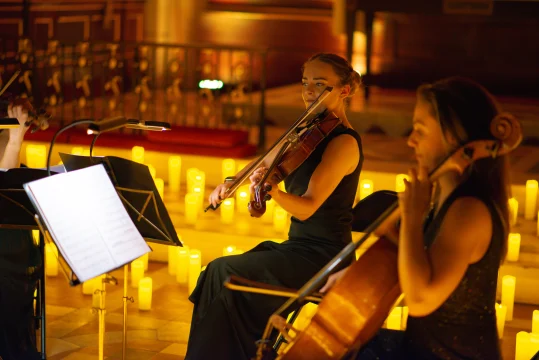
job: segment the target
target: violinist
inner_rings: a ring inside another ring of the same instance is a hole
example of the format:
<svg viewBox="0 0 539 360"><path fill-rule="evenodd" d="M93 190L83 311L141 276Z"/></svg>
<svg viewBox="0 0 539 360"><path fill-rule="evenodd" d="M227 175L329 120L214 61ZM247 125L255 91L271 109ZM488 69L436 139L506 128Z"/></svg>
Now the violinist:
<svg viewBox="0 0 539 360"><path fill-rule="evenodd" d="M286 242L280 243L265 241L244 254L219 258L209 263L198 279L198 284L189 298L194 304L191 329L186 356L187 360L223 359L244 360L252 358L256 352L256 341L261 337L269 317L287 298L232 291L223 287L223 283L228 276L234 275L251 280L289 288L299 288L351 241L351 212L363 160L360 137L347 119L345 110L346 100L355 93L360 85L360 76L345 59L333 54L319 53L307 60L302 68L302 97L307 108L328 86L334 88L322 103L328 111L334 113L342 122L322 141L305 161L284 180L286 192L280 191L275 183L269 193L275 202L293 216ZM220 202L229 186L226 182L216 187L209 197L210 203L215 206ZM252 190L268 167L263 165L250 176Z"/></svg>
<svg viewBox="0 0 539 360"><path fill-rule="evenodd" d="M34 245L31 232L27 230L0 229L0 359L40 359L39 354L36 349L36 333L33 309L33 297L39 272L42 271L39 249ZM16 168L20 166L20 153L24 136L28 128L28 112L21 106L10 106L8 108L8 117L18 119L20 126L12 129L4 129L0 134L0 168L5 169Z"/></svg>
<svg viewBox="0 0 539 360"><path fill-rule="evenodd" d="M372 340L360 349L357 358L362 360L377 359L501 359L496 323L495 304L498 270L507 250L508 226L508 203L509 191L507 155L476 160L461 175L457 172L443 172L433 184L428 175L449 154L459 146L474 140L495 140L490 131L491 122L500 112L493 98L483 87L468 79L453 77L420 87L417 92L417 100L413 117L413 129L407 144L414 149L418 167L409 171L409 181L405 181L405 191L399 194L399 207L401 211L401 221L398 239L398 273L400 285L409 313L406 330L402 332L381 329ZM327 291L348 269L344 269L330 277L321 291Z"/></svg>

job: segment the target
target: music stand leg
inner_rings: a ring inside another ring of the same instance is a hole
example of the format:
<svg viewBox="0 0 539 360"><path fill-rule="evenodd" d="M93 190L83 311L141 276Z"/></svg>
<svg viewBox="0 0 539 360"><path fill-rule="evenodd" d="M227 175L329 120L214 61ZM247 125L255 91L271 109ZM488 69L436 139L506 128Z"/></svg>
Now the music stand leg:
<svg viewBox="0 0 539 360"><path fill-rule="evenodd" d="M100 299L98 311L99 326L98 337L98 360L104 360L104 346L105 324L105 299L106 289L105 291L106 286L105 279L102 279L101 289L95 290L95 292L100 292Z"/></svg>
<svg viewBox="0 0 539 360"><path fill-rule="evenodd" d="M45 283L46 279L45 268L46 270L45 261L45 243L44 236L40 230L39 241L39 247L40 253L42 257L42 270L38 284L39 300L40 322L40 335L41 359L46 359L46 322L45 299Z"/></svg>
<svg viewBox="0 0 539 360"><path fill-rule="evenodd" d="M129 270L128 269L129 265L125 263L124 267L124 271L123 304L123 331L122 336L123 334L122 341L122 360L126 360L126 354L127 332L127 301L133 302L134 301L133 297L128 297L127 295L129 278L128 280L128 274Z"/></svg>

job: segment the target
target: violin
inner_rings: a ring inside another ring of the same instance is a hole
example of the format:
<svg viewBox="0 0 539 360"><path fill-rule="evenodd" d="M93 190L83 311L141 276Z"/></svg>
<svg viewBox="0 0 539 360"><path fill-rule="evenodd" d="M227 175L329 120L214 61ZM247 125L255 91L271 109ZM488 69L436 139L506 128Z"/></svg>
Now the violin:
<svg viewBox="0 0 539 360"><path fill-rule="evenodd" d="M260 217L266 212L266 202L272 198L268 193L272 186L267 184L268 178L273 183L277 184L282 181L305 161L315 149L342 121L332 112L325 110L315 113L320 108L323 101L334 88L327 87L294 123L276 142L267 152L259 157L246 171L242 171L240 176L236 176L230 184L223 200L232 196L239 186L258 168L263 164L267 164L269 158L274 154L276 155L269 165L265 165L268 169L255 187L251 200L248 204L248 209L252 217ZM205 210L215 210L219 205L215 207L209 205Z"/></svg>
<svg viewBox="0 0 539 360"><path fill-rule="evenodd" d="M43 109L38 109L36 110L28 98L24 97L16 97L11 94L5 92L9 86L16 78L19 75L20 71L16 71L15 73L0 91L0 112L7 114L7 110L9 106L22 106L28 113L28 119L24 125L28 127L32 126L31 130L32 134L38 130L46 130L49 125L49 120L52 115Z"/></svg>
<svg viewBox="0 0 539 360"><path fill-rule="evenodd" d="M301 288L295 296L283 304L270 318L262 339L258 342L257 359L262 360L271 353L270 336L273 329L279 330L283 336L289 340L289 344L277 358L283 360L322 359L337 360L349 353L357 350L374 336L402 294L399 283L397 261L397 246L393 241L389 230L380 232L380 228L396 229L396 221L400 218L397 199L375 221L364 230L365 234L358 242L349 244L329 263ZM430 181L435 181L440 175L452 171L462 174L468 166L478 159L504 155L515 149L522 141L522 130L519 122L509 114L505 113L499 115L492 120L490 130L496 140L476 140L463 145L441 162L429 175ZM378 240L356 261L350 267L337 283L325 294L308 326L301 331L294 330L280 315L297 301L301 303L303 299L318 290L333 270L353 253L373 233L379 236ZM376 269L367 273L365 268Z"/></svg>

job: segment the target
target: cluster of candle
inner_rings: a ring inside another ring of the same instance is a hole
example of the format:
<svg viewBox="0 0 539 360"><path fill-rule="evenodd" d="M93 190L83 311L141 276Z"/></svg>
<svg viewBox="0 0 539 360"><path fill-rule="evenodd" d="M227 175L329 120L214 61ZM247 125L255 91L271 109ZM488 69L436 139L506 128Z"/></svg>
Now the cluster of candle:
<svg viewBox="0 0 539 360"><path fill-rule="evenodd" d="M527 332L523 331L517 333L516 338L515 359L518 360L530 359L539 352L539 310L534 310L532 317L532 328L531 332Z"/></svg>
<svg viewBox="0 0 539 360"><path fill-rule="evenodd" d="M196 249L191 249L187 246L181 247L176 247L170 246L168 249L168 271L170 275L175 275L178 283L187 285L189 294L191 293L195 287L201 271L201 251Z"/></svg>
<svg viewBox="0 0 539 360"><path fill-rule="evenodd" d="M26 165L30 168L42 168L46 167L46 163L47 149L45 145L29 144L26 147Z"/></svg>
<svg viewBox="0 0 539 360"><path fill-rule="evenodd" d="M185 210L185 219L186 223L191 224L195 224L198 217L199 210L201 209L204 200L205 184L205 173L196 168L188 168L186 174L186 181Z"/></svg>
<svg viewBox="0 0 539 360"><path fill-rule="evenodd" d="M372 180L368 179L361 179L359 183L358 188L356 194L355 201L356 203L361 200L370 195L374 192L374 184ZM400 192L404 191L405 187L404 179L408 180L409 176L406 174L397 174L395 178L395 191Z"/></svg>

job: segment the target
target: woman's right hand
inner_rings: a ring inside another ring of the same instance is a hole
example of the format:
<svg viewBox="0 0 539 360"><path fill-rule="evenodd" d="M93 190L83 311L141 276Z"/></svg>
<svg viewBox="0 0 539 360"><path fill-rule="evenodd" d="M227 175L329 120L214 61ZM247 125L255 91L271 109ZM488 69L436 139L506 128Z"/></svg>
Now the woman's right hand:
<svg viewBox="0 0 539 360"><path fill-rule="evenodd" d="M229 185L229 184L224 183L219 185L212 191L212 192L209 197L209 201L211 205L215 208L225 197L225 193L227 192Z"/></svg>
<svg viewBox="0 0 539 360"><path fill-rule="evenodd" d="M346 272L349 268L350 267L347 267L337 272L330 275L326 283L319 291L319 292L324 293L331 289L335 284Z"/></svg>

